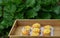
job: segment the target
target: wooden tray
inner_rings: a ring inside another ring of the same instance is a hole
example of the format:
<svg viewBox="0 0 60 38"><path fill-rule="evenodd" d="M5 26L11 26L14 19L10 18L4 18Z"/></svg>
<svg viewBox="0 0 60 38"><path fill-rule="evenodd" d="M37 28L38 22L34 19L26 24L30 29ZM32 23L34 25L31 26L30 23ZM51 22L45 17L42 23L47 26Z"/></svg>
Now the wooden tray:
<svg viewBox="0 0 60 38"><path fill-rule="evenodd" d="M44 38L49 38L47 37L51 38L55 38L59 37L60 38L60 20L55 19L54 21L54 19L50 20L49 18L48 20L46 19L41 20L43 19L18 19L16 20L15 21L12 27L8 36L10 37L8 38L41 38L39 37ZM39 23L43 26L48 24L53 26L54 28L54 36L48 36L44 37L38 36L20 36L21 32L21 28L26 25L31 25L35 23Z"/></svg>

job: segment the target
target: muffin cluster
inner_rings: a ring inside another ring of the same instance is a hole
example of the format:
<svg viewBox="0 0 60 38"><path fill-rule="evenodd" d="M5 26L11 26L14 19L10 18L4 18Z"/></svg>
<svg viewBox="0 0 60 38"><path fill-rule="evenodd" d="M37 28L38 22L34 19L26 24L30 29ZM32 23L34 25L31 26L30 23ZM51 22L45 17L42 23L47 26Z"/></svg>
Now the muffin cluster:
<svg viewBox="0 0 60 38"><path fill-rule="evenodd" d="M41 29L41 25L38 23L36 23L32 25L31 34L31 36L39 36L41 31L40 27Z"/></svg>
<svg viewBox="0 0 60 38"><path fill-rule="evenodd" d="M32 24L32 26L28 25L24 26L22 30L22 35L25 36L29 36L27 35L32 36L40 36L41 34L41 32L42 32L43 36L47 36L50 35L51 31L51 25L49 25L43 26L44 29L43 30L44 31L40 31L42 30L41 28L41 26L42 28L41 24L38 23Z"/></svg>

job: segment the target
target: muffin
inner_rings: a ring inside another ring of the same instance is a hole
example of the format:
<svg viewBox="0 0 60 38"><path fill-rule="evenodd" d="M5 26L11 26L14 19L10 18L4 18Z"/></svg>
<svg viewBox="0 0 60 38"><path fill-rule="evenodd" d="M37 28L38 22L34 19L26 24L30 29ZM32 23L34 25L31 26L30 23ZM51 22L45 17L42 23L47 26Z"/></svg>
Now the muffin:
<svg viewBox="0 0 60 38"><path fill-rule="evenodd" d="M43 27L45 28L43 29L51 29L51 25L47 25Z"/></svg>
<svg viewBox="0 0 60 38"><path fill-rule="evenodd" d="M43 32L43 36L50 36L51 30L49 29L44 29Z"/></svg>
<svg viewBox="0 0 60 38"><path fill-rule="evenodd" d="M33 36L39 36L39 33L34 33L34 32L30 35Z"/></svg>
<svg viewBox="0 0 60 38"><path fill-rule="evenodd" d="M28 31L30 31L31 27L28 25L23 28L26 29Z"/></svg>
<svg viewBox="0 0 60 38"><path fill-rule="evenodd" d="M34 28L33 27L32 32L39 33L40 31L40 29L38 28Z"/></svg>
<svg viewBox="0 0 60 38"><path fill-rule="evenodd" d="M22 35L29 35L29 31L28 31L24 29L23 31L22 29Z"/></svg>
<svg viewBox="0 0 60 38"><path fill-rule="evenodd" d="M36 23L31 26L34 28L40 28L42 26L38 23Z"/></svg>

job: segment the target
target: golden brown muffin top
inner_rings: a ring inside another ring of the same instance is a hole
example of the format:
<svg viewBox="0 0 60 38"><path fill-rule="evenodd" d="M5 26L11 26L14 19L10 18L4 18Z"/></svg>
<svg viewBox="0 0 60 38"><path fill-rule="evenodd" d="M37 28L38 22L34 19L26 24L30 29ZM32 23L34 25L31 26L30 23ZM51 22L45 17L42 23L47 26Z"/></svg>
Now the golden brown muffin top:
<svg viewBox="0 0 60 38"><path fill-rule="evenodd" d="M31 26L34 28L40 28L42 26L38 23L36 23Z"/></svg>

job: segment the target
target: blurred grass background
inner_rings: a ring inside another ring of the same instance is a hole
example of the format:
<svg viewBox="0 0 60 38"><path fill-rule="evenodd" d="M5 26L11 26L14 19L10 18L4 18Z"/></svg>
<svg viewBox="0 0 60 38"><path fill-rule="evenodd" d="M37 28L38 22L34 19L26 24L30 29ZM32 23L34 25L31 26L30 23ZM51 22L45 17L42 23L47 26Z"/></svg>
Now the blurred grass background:
<svg viewBox="0 0 60 38"><path fill-rule="evenodd" d="M9 36L7 36L10 30L15 19L60 19L60 0L0 0L0 38L7 38Z"/></svg>

